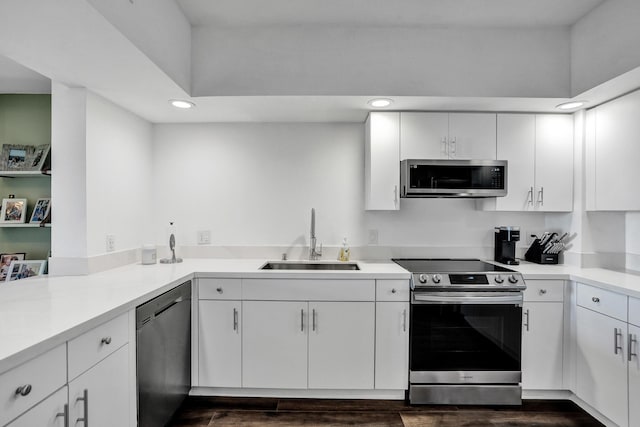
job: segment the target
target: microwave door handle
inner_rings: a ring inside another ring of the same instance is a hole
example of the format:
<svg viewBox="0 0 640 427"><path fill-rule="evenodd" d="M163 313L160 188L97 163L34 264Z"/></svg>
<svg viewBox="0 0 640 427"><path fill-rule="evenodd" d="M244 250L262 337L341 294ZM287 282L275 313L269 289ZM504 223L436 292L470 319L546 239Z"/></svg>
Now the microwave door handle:
<svg viewBox="0 0 640 427"><path fill-rule="evenodd" d="M425 295L418 293L414 293L412 302L415 304L506 304L523 304L523 298L522 294L493 296L458 296L436 295Z"/></svg>

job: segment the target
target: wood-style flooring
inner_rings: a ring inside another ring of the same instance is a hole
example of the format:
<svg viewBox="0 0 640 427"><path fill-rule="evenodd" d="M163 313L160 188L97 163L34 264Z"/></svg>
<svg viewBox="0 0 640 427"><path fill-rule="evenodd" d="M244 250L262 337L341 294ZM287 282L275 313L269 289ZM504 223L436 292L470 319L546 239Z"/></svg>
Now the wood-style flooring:
<svg viewBox="0 0 640 427"><path fill-rule="evenodd" d="M257 398L195 397L188 397L174 417L170 427L224 427L319 426L420 427L528 427L534 426L549 427L601 427L602 425L572 402L566 401L525 401L521 407L437 406L410 406L401 401L379 400L336 400Z"/></svg>

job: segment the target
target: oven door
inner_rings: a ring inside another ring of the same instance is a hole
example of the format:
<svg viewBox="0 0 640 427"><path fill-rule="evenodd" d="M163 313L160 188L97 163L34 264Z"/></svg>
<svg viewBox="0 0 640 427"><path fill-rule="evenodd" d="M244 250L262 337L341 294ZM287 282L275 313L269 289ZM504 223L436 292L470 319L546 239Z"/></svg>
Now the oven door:
<svg viewBox="0 0 640 427"><path fill-rule="evenodd" d="M510 384L519 383L521 379L521 352L522 292L441 292L437 293L413 292L410 317L410 381L414 383L467 384L471 383L494 384Z"/></svg>

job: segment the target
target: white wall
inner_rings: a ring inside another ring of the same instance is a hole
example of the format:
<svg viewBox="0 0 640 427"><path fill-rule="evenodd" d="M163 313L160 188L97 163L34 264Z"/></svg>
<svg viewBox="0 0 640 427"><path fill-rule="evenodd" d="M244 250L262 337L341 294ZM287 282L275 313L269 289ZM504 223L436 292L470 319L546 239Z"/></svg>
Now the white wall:
<svg viewBox="0 0 640 427"><path fill-rule="evenodd" d="M154 125L154 212L157 244L166 245L168 222L175 221L179 245L196 245L197 230L210 230L212 246L257 246L300 247L308 245L311 207L316 207L317 239L326 246L338 246L346 235L352 246L366 246L369 242L369 230L378 230L378 244L359 249L358 257L386 258L390 256L423 254L430 256L473 256L492 257L493 227L503 225L520 225L523 230L522 251L527 245L523 234L544 231L546 214L534 213L502 213L477 211L473 200L418 199L401 199L401 210L393 212L365 212L363 208L364 124L253 124ZM305 251L294 251L290 255L299 256ZM230 251L228 256L239 255Z"/></svg>
<svg viewBox="0 0 640 427"><path fill-rule="evenodd" d="M575 24L571 31L571 92L574 96L640 66L640 50L637 45L640 40L640 3L636 0L610 0L604 2Z"/></svg>
<svg viewBox="0 0 640 427"><path fill-rule="evenodd" d="M568 26L539 29L475 29L455 27L430 28L310 26L268 27L217 27L194 27L193 32L193 95L354 95L459 96L564 97L570 94L570 36Z"/></svg>
<svg viewBox="0 0 640 427"><path fill-rule="evenodd" d="M628 212L626 215L626 252L627 256L626 263L626 268L635 271L640 271L640 212Z"/></svg>

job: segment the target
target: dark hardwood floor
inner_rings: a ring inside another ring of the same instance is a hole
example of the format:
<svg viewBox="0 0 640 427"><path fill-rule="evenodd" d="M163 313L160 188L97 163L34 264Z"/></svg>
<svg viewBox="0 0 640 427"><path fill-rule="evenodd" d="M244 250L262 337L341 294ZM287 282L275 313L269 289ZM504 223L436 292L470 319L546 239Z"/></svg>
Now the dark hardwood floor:
<svg viewBox="0 0 640 427"><path fill-rule="evenodd" d="M521 407L441 406L410 406L401 401L383 400L331 400L309 399L244 398L205 397L189 397L185 401L171 423L170 427L213 427L217 426L234 427L240 426L257 427L283 426L287 427L306 426L435 427L520 427L528 426L557 427L599 427L603 426L571 401L525 401Z"/></svg>

